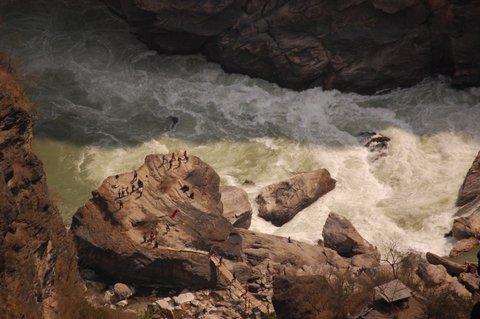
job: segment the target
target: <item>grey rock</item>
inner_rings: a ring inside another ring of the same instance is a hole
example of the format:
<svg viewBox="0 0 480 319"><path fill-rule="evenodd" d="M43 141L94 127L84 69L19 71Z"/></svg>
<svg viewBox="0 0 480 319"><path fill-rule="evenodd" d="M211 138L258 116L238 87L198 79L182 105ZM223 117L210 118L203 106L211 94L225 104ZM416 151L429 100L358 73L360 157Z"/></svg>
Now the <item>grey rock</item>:
<svg viewBox="0 0 480 319"><path fill-rule="evenodd" d="M221 200L223 204L223 214L230 222L234 227L243 228L247 229L250 227L252 214L252 208L248 199L248 194L242 189L238 187L230 186L221 186L220 189L221 196Z"/></svg>

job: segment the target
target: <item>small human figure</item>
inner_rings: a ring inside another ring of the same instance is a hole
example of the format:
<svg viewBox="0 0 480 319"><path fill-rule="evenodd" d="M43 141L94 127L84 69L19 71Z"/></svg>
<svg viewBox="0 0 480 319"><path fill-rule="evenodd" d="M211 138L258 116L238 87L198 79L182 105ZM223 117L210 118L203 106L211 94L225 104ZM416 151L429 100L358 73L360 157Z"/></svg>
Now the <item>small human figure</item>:
<svg viewBox="0 0 480 319"><path fill-rule="evenodd" d="M178 209L174 209L172 212L170 217L172 218L176 218L175 217L178 212Z"/></svg>
<svg viewBox="0 0 480 319"><path fill-rule="evenodd" d="M178 166L176 167L177 169L181 166L181 162L182 160L179 156L177 160L178 162Z"/></svg>
<svg viewBox="0 0 480 319"><path fill-rule="evenodd" d="M119 175L117 175L119 174L115 175L115 180L113 185L110 186L115 189L116 188L119 186Z"/></svg>
<svg viewBox="0 0 480 319"><path fill-rule="evenodd" d="M121 189L121 197L124 197L125 195L125 190L123 186Z"/></svg>
<svg viewBox="0 0 480 319"><path fill-rule="evenodd" d="M222 265L223 261L223 256L220 256L219 263L220 267Z"/></svg>
<svg viewBox="0 0 480 319"><path fill-rule="evenodd" d="M185 193L190 190L189 186L184 184L180 189L183 193Z"/></svg>
<svg viewBox="0 0 480 319"><path fill-rule="evenodd" d="M189 159L187 150L184 150L183 156L184 154L184 159L187 163Z"/></svg>
<svg viewBox="0 0 480 319"><path fill-rule="evenodd" d="M171 160L175 160L176 159L175 152L172 152L171 156Z"/></svg>
<svg viewBox="0 0 480 319"><path fill-rule="evenodd" d="M288 238L288 243L292 243L291 237L289 235Z"/></svg>
<svg viewBox="0 0 480 319"><path fill-rule="evenodd" d="M161 167L167 162L168 162L166 154L163 154L162 157L162 162L160 166Z"/></svg>
<svg viewBox="0 0 480 319"><path fill-rule="evenodd" d="M170 159L169 162L169 170L172 169L174 159Z"/></svg>
<svg viewBox="0 0 480 319"><path fill-rule="evenodd" d="M135 184L130 185L132 186L132 190L131 193L133 194L135 190Z"/></svg>
<svg viewBox="0 0 480 319"><path fill-rule="evenodd" d="M153 242L155 238L155 234L153 230L151 232L150 230L149 238L149 242Z"/></svg>
<svg viewBox="0 0 480 319"><path fill-rule="evenodd" d="M133 178L130 183L131 184L133 184L137 179L138 175L136 170L134 170L134 174Z"/></svg>
<svg viewBox="0 0 480 319"><path fill-rule="evenodd" d="M119 200L119 209L122 209L124 207L123 202L122 200Z"/></svg>
<svg viewBox="0 0 480 319"><path fill-rule="evenodd" d="M121 198L121 190L118 190L118 198Z"/></svg>
<svg viewBox="0 0 480 319"><path fill-rule="evenodd" d="M147 234L145 231L143 234L143 243L146 243L147 241Z"/></svg>
<svg viewBox="0 0 480 319"><path fill-rule="evenodd" d="M142 196L143 190L143 185L144 185L142 181L139 178L137 183L138 185L137 193L139 193L139 196Z"/></svg>
<svg viewBox="0 0 480 319"><path fill-rule="evenodd" d="M192 192L189 196L190 199L194 200L194 193L192 190Z"/></svg>

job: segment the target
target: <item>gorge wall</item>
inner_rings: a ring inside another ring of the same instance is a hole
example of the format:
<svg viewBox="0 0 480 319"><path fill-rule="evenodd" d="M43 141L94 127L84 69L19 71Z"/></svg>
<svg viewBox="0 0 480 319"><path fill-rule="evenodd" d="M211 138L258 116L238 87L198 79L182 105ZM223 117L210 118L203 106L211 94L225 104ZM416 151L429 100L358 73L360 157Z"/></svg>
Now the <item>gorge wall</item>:
<svg viewBox="0 0 480 319"><path fill-rule="evenodd" d="M48 197L48 190L42 164L33 153L31 148L32 130L32 107L14 78L0 66L0 313L2 318L76 318L82 293L82 287L77 267L77 259L73 241L67 232L57 209Z"/></svg>
<svg viewBox="0 0 480 319"><path fill-rule="evenodd" d="M275 82L282 86L297 89L304 89L316 86L368 94L381 90L414 85L426 77L438 74L451 75L453 87L461 88L480 85L480 62L477 58L480 47L480 1L434 0L345 0L341 1L325 0L320 1L310 0L291 1L285 0L231 0L219 2L215 1L177 1L169 0L160 2L148 0L104 0L109 6L128 21L138 38L157 51L164 53L192 53L201 52L209 59L219 63L226 71L241 73Z"/></svg>

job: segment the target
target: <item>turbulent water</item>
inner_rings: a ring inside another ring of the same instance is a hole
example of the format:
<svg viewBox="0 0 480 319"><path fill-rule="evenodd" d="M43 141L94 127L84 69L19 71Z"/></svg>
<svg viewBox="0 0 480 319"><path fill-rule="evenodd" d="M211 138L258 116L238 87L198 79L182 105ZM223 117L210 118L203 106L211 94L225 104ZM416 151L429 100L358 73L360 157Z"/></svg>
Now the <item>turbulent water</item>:
<svg viewBox="0 0 480 319"><path fill-rule="evenodd" d="M244 186L252 202L261 187L289 176L294 172L326 167L337 181L337 187L282 227L277 228L255 216L251 229L286 236L314 243L320 238L324 222L329 212L333 211L348 217L366 239L380 246L390 238L399 239L403 247L446 254L451 244L442 236L451 226L457 192L480 146L480 88L458 91L450 89L446 79L431 79L412 88L375 96L362 96L318 89L296 92L245 76L225 74L219 66L206 62L202 56L163 56L149 50L131 35L127 25L108 11L99 1L28 1L0 5L0 50L12 54L18 75L37 111L37 122L34 132L34 149L44 163L50 188L67 222L106 176L133 169L141 164L146 154L188 150L214 166L225 185L241 185L245 179L253 180L257 186ZM355 138L361 131L375 131L392 138L386 155L377 160ZM179 117L179 124L171 131L169 116Z"/></svg>

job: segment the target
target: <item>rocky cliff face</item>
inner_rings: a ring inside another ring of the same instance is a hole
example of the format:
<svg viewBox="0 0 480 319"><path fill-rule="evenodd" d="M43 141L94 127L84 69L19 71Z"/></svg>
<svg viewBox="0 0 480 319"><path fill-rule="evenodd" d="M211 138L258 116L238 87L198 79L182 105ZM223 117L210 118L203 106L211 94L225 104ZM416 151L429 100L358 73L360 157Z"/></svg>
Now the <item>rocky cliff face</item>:
<svg viewBox="0 0 480 319"><path fill-rule="evenodd" d="M208 58L221 64L226 71L241 73L265 79L289 88L302 89L319 86L329 89L367 93L389 88L410 86L431 75L444 74L452 76L455 88L480 85L480 62L477 58L480 47L480 5L479 1L433 0L401 0L397 1L371 0L316 1L312 0L291 1L285 0L231 0L220 3L213 1L179 1L125 0L104 0L114 11L126 18L135 34L152 48L165 53L189 53L202 52Z"/></svg>
<svg viewBox="0 0 480 319"><path fill-rule="evenodd" d="M57 209L48 198L48 191L42 164L32 152L31 146L32 130L31 106L11 75L0 68L0 313L2 318L76 318L77 306L82 295L81 284L78 273L76 257L73 241L67 233Z"/></svg>

